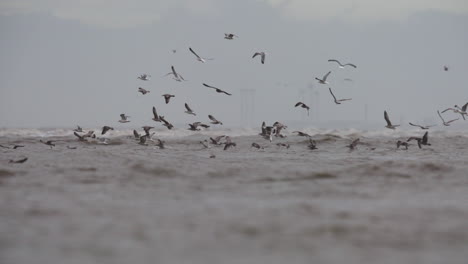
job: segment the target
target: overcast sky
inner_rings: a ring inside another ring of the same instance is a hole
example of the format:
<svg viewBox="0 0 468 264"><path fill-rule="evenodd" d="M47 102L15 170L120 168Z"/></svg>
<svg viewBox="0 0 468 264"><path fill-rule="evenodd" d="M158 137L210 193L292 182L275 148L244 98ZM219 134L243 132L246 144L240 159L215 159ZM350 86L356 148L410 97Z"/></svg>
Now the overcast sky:
<svg viewBox="0 0 468 264"><path fill-rule="evenodd" d="M468 102L468 88L465 78L468 71L468 2L464 0L242 0L143 0L135 1L113 0L0 0L0 127L54 127L118 125L119 114L124 113L131 116L131 126L153 124L151 110L153 106L172 123L207 122L207 115L212 114L229 126L240 126L241 89L255 89L254 123L279 121L288 122L304 120L305 124L315 125L318 108L320 121L362 121L367 104L369 121L383 123L383 111L387 110L396 124L401 120L422 123L438 122L436 110ZM178 82L163 76L169 72L172 64L188 81ZM336 64L326 62L331 58L356 64L358 68L339 69ZM335 105L327 87L332 88L337 97L354 99L341 105ZM215 59L201 64L189 51L190 46L202 56ZM268 52L265 64L251 57L256 50ZM204 87L202 83L214 85L233 94L226 96ZM303 109L293 107L300 100L311 106L311 115L307 116ZM330 70L329 85L318 84L313 78L321 77ZM196 118L183 113L186 101L196 113ZM152 79L146 83L136 79L141 73L152 74ZM168 106L161 96L166 93L176 94ZM240 37L233 40L224 40L224 33L234 33ZM144 96L137 92L138 86L152 91ZM449 71L442 70L444 65L449 65Z"/></svg>

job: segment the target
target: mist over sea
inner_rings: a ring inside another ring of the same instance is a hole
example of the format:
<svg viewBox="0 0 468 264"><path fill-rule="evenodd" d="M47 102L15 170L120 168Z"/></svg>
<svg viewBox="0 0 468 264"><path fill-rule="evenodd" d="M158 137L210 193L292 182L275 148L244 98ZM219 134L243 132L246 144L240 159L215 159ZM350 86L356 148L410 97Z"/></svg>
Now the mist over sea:
<svg viewBox="0 0 468 264"><path fill-rule="evenodd" d="M414 140L407 150L396 149L396 141L422 135L425 131L414 129L376 130L301 128L317 142L318 150L309 150L307 138L296 136L292 127L284 131L285 138L275 137L271 143L258 135L260 128L217 128L196 132L180 128L173 130L157 128L154 137L165 141L165 149L161 149L152 142L147 146L138 145L130 129L117 128L106 136L108 145L96 140L81 143L73 134L72 129L0 129L1 146L25 145L17 149L0 148L0 262L5 263L276 263L465 263L468 258L468 155L466 149L468 137L463 129L443 130L437 127L428 131L430 146L418 147ZM219 135L228 135L237 146L224 151L222 146L211 145L207 150L199 142ZM353 152L346 147L357 137L361 142ZM56 146L51 148L41 141L55 140ZM23 164L8 163L25 157L29 159ZM260 144L265 149L250 148L253 142ZM287 143L289 148L276 144Z"/></svg>

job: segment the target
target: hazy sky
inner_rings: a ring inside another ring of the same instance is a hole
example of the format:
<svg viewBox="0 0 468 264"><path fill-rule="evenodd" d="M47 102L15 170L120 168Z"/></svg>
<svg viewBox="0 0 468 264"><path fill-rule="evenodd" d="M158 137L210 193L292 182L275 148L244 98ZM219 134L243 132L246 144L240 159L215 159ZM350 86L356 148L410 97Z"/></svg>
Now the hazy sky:
<svg viewBox="0 0 468 264"><path fill-rule="evenodd" d="M172 123L207 122L207 115L212 114L229 126L240 125L241 88L255 89L254 123L279 121L290 122L305 119L306 124L315 125L316 109L320 109L320 121L351 121L364 119L364 105L368 105L370 121L383 122L383 110L387 110L394 121L438 122L436 110L468 102L468 91L465 76L468 72L468 1L464 0L248 0L145 0L135 1L113 0L0 0L0 127L101 126L105 124L118 126L119 113L131 115L131 126L155 124L151 119L152 105ZM169 72L172 64L188 81L179 83L163 75ZM326 61L331 58L356 64L358 68L339 69L335 64ZM301 99L312 107L310 118L293 105ZM337 97L354 99L339 106L333 103L327 87L331 87ZM225 96L203 87L202 82L214 85L234 95ZM320 85L313 78L322 76L331 69L330 85ZM203 64L195 60L188 47L192 48L202 56L215 58ZM268 52L265 65L251 57L256 50ZM171 93L177 95L169 105L164 104L163 93ZM198 115L193 117L183 113L186 101ZM153 77L148 83L136 79L140 73L149 73ZM152 91L144 97L136 91L139 86ZM222 39L228 31L240 37L233 40ZM444 64L450 67L448 72L443 71ZM311 98L319 93L318 100ZM343 80L350 77L352 82Z"/></svg>

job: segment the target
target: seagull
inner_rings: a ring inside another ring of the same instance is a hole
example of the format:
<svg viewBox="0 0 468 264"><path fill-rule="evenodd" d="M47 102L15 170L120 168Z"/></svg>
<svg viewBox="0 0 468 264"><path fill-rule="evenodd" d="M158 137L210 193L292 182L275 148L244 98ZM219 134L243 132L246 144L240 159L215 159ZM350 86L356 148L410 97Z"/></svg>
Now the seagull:
<svg viewBox="0 0 468 264"><path fill-rule="evenodd" d="M197 127L202 123L198 122L195 122L191 124L188 124L189 126L188 130L195 131L199 131L201 130Z"/></svg>
<svg viewBox="0 0 468 264"><path fill-rule="evenodd" d="M208 115L208 118L213 121L210 123L214 124L218 124L223 125L223 123L217 120L214 116L210 115Z"/></svg>
<svg viewBox="0 0 468 264"><path fill-rule="evenodd" d="M297 135L299 136L310 137L310 135L306 133L299 131L294 131L291 133L299 133Z"/></svg>
<svg viewBox="0 0 468 264"><path fill-rule="evenodd" d="M74 134L78 139L80 141L87 141L86 137L78 134L77 132L74 132Z"/></svg>
<svg viewBox="0 0 468 264"><path fill-rule="evenodd" d="M139 87L138 90L138 92L142 93L144 95L148 93L149 93L151 92L141 87Z"/></svg>
<svg viewBox="0 0 468 264"><path fill-rule="evenodd" d="M341 104L342 100L343 101L353 100L351 98L345 99L341 99L337 100L330 87L329 86L329 90L334 99L335 104Z"/></svg>
<svg viewBox="0 0 468 264"><path fill-rule="evenodd" d="M450 122L451 123L459 119L459 118L451 120L446 122L442 117L439 111L437 111L438 114L442 121L444 126L450 126Z"/></svg>
<svg viewBox="0 0 468 264"><path fill-rule="evenodd" d="M26 156L25 158L17 160L9 160L9 163L23 163L27 161L28 159Z"/></svg>
<svg viewBox="0 0 468 264"><path fill-rule="evenodd" d="M432 144L428 143L428 132L426 132L423 136L422 138L418 137L412 137L408 138L407 142L412 141L410 140L415 140L418 142L418 146L421 150L421 145L429 145L429 146Z"/></svg>
<svg viewBox="0 0 468 264"><path fill-rule="evenodd" d="M328 82L326 81L331 72L330 70L327 74L326 73L322 79L320 79L316 77L315 79L318 80L319 83L324 84L328 84Z"/></svg>
<svg viewBox="0 0 468 264"><path fill-rule="evenodd" d="M150 131L150 130L154 128L155 127L149 126L144 126L142 127L145 132L145 136L149 138L151 138ZM136 132L135 130L134 135L136 137L135 131Z"/></svg>
<svg viewBox="0 0 468 264"><path fill-rule="evenodd" d="M258 144L254 142L254 143L251 144L251 147L253 147L257 149L264 149L264 147L263 147Z"/></svg>
<svg viewBox="0 0 468 264"><path fill-rule="evenodd" d="M173 75L173 79L180 82L186 80L181 76L183 75L178 74L175 69L174 66L171 66L171 72L167 73L165 76L169 75Z"/></svg>
<svg viewBox="0 0 468 264"><path fill-rule="evenodd" d="M136 78L144 81L146 81L150 80L151 75L145 74L143 74L138 77Z"/></svg>
<svg viewBox="0 0 468 264"><path fill-rule="evenodd" d="M397 148L398 150L400 146L404 146L406 151L407 149L408 151L408 148L409 144L406 142L405 142L398 140L397 143Z"/></svg>
<svg viewBox="0 0 468 264"><path fill-rule="evenodd" d="M170 100L171 97L175 97L175 95L167 94L163 94L165 95L161 95L164 97L166 104L168 104Z"/></svg>
<svg viewBox="0 0 468 264"><path fill-rule="evenodd" d="M214 138L210 137L211 143L215 145L219 145L223 144L219 141L224 137L226 136L224 135L220 135L222 136L218 136Z"/></svg>
<svg viewBox="0 0 468 264"><path fill-rule="evenodd" d="M231 138L228 136L225 137L226 142L225 143L224 142L225 146L223 150L226 150L230 148L231 147L237 146L236 145L236 143L231 141Z"/></svg>
<svg viewBox="0 0 468 264"><path fill-rule="evenodd" d="M287 136L282 135L281 132L282 129L286 129L288 127L279 122L275 122L273 125L274 128L276 128L275 135L276 136L282 137L283 138Z"/></svg>
<svg viewBox="0 0 468 264"><path fill-rule="evenodd" d="M225 36L224 39L233 40L234 37L239 37L237 35L230 33L224 33Z"/></svg>
<svg viewBox="0 0 468 264"><path fill-rule="evenodd" d="M146 146L148 145L146 142L147 137L148 136L144 135L139 137L139 141L138 144Z"/></svg>
<svg viewBox="0 0 468 264"><path fill-rule="evenodd" d="M351 151L353 151L356 147L360 140L358 137L357 139L353 140L351 144L347 146L350 150Z"/></svg>
<svg viewBox="0 0 468 264"><path fill-rule="evenodd" d="M185 107L186 109L185 113L190 114L196 116L196 113L194 112L193 111L188 105L189 104L185 103Z"/></svg>
<svg viewBox="0 0 468 264"><path fill-rule="evenodd" d="M421 128L421 129L426 130L430 128L431 127L435 126L436 125L431 125L425 126L414 124L410 122L409 121L409 125Z"/></svg>
<svg viewBox="0 0 468 264"><path fill-rule="evenodd" d="M53 146L54 148L55 146L54 141L48 140L50 141L44 141L40 140L40 142L46 145L50 146L51 150Z"/></svg>
<svg viewBox="0 0 468 264"><path fill-rule="evenodd" d="M295 104L295 107L301 106L303 108L307 109L307 112L309 116L309 111L310 107L305 104L301 102L299 102Z"/></svg>
<svg viewBox="0 0 468 264"><path fill-rule="evenodd" d="M399 126L401 125L392 125L391 121L390 120L386 111L384 111L384 118L387 123L388 124L384 127L391 129L394 129Z"/></svg>
<svg viewBox="0 0 468 264"><path fill-rule="evenodd" d="M226 93L224 94L231 96L229 95L233 95L231 94L226 92L216 87L208 85L209 84L203 83L203 86L214 89L217 91L215 92L222 93Z"/></svg>
<svg viewBox="0 0 468 264"><path fill-rule="evenodd" d="M165 126L169 129L169 130L173 128L173 125L166 120L165 120L163 116L161 116L159 117L164 124L162 125Z"/></svg>
<svg viewBox="0 0 468 264"><path fill-rule="evenodd" d="M124 114L120 114L121 120L117 121L121 123L127 123L131 121L127 120L127 118L131 116L127 116Z"/></svg>
<svg viewBox="0 0 468 264"><path fill-rule="evenodd" d="M313 150L317 149L316 145L316 141L309 137L309 143L308 148L312 150Z"/></svg>
<svg viewBox="0 0 468 264"><path fill-rule="evenodd" d="M448 71L449 69L450 68L446 65L443 67L444 71Z"/></svg>
<svg viewBox="0 0 468 264"><path fill-rule="evenodd" d="M197 58L197 60L203 63L207 61L205 60L213 60L213 58L203 58L198 55L190 46L189 49Z"/></svg>
<svg viewBox="0 0 468 264"><path fill-rule="evenodd" d="M79 133L83 132L82 128L80 126L76 126L78 127L72 131L77 132L81 132Z"/></svg>
<svg viewBox="0 0 468 264"><path fill-rule="evenodd" d="M133 134L136 140L137 138L137 140L140 139L141 135L135 130L133 130Z"/></svg>
<svg viewBox="0 0 468 264"><path fill-rule="evenodd" d="M267 53L263 52L257 52L251 57L254 58L258 55L262 56L261 57L261 62L263 65L265 61L265 57Z"/></svg>
<svg viewBox="0 0 468 264"><path fill-rule="evenodd" d="M165 141L163 141L159 139L157 139L158 141L159 142L155 145L157 146L161 149L165 149Z"/></svg>
<svg viewBox="0 0 468 264"><path fill-rule="evenodd" d="M461 114L462 117L465 121L465 115L468 115L467 111L468 103L467 103L460 108L458 105L453 106L455 107L453 108L448 108L441 112L443 113L450 110L454 112L454 113L458 113Z"/></svg>
<svg viewBox="0 0 468 264"><path fill-rule="evenodd" d="M115 129L109 126L103 126L101 135L104 135L107 131L112 130L113 130Z"/></svg>
<svg viewBox="0 0 468 264"><path fill-rule="evenodd" d="M156 122L161 122L161 117L157 114L156 109L153 105L152 112L153 112L153 116L152 120L154 120Z"/></svg>
<svg viewBox="0 0 468 264"><path fill-rule="evenodd" d="M339 68L344 68L346 66L350 66L356 68L357 68L357 66L351 63L349 63L343 64L338 61L339 60L333 59L329 59L328 62L335 62L339 64Z"/></svg>

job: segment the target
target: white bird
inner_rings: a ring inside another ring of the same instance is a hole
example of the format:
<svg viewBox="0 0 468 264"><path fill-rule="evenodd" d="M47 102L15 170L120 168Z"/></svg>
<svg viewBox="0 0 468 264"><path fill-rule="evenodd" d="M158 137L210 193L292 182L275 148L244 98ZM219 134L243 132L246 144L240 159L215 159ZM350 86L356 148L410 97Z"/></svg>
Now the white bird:
<svg viewBox="0 0 468 264"><path fill-rule="evenodd" d="M171 72L168 73L164 76L173 75L173 79L180 82L185 80L181 74L177 73L174 66L171 66Z"/></svg>
<svg viewBox="0 0 468 264"><path fill-rule="evenodd" d="M467 103L460 108L458 105L453 106L455 107L453 108L448 108L441 112L443 113L450 110L454 112L455 113L461 114L462 118L465 120L466 120L465 115L468 115L467 111L468 103Z"/></svg>
<svg viewBox="0 0 468 264"><path fill-rule="evenodd" d="M254 58L258 55L262 56L261 57L261 62L263 65L265 61L265 57L267 53L265 52L257 52L251 57Z"/></svg>
<svg viewBox="0 0 468 264"><path fill-rule="evenodd" d="M337 100L330 87L329 86L329 90L334 99L335 104L341 104L342 100L343 101L353 100L351 98L345 99L341 99Z"/></svg>
<svg viewBox="0 0 468 264"><path fill-rule="evenodd" d="M459 119L459 118L451 120L446 122L442 117L439 111L437 111L438 114L442 121L444 126L450 126L450 122L451 123Z"/></svg>
<svg viewBox="0 0 468 264"><path fill-rule="evenodd" d="M127 120L128 117L131 117L124 114L120 114L121 119L117 122L123 123L127 123L131 121Z"/></svg>
<svg viewBox="0 0 468 264"><path fill-rule="evenodd" d="M409 124L409 125L421 128L421 129L426 130L430 128L431 127L436 126L434 125L427 125L425 126L411 123L410 121Z"/></svg>
<svg viewBox="0 0 468 264"><path fill-rule="evenodd" d="M207 61L205 60L213 60L213 58L203 58L198 55L190 46L189 49L195 56L196 56L197 60L203 63Z"/></svg>
<svg viewBox="0 0 468 264"><path fill-rule="evenodd" d="M322 79L320 79L316 77L315 79L318 80L319 83L324 84L328 84L328 82L326 81L331 72L330 70L327 74L326 73Z"/></svg>
<svg viewBox="0 0 468 264"><path fill-rule="evenodd" d="M392 125L392 124L386 111L384 111L384 118L387 124L385 127L390 129L394 129L399 126L401 125Z"/></svg>
<svg viewBox="0 0 468 264"><path fill-rule="evenodd" d="M144 81L146 81L150 80L151 75L145 74L141 74L143 75L141 75L136 78Z"/></svg>
<svg viewBox="0 0 468 264"><path fill-rule="evenodd" d="M190 114L196 116L196 113L189 107L187 103L185 103L185 107L186 109L185 113Z"/></svg>
<svg viewBox="0 0 468 264"><path fill-rule="evenodd" d="M339 64L339 68L344 68L346 66L350 66L356 68L357 68L357 66L351 63L349 63L343 64L338 61L339 60L333 59L329 59L328 62L335 62Z"/></svg>
<svg viewBox="0 0 468 264"><path fill-rule="evenodd" d="M237 35L230 33L224 33L225 37L223 38L230 40L231 40L235 37L239 37Z"/></svg>
<svg viewBox="0 0 468 264"><path fill-rule="evenodd" d="M210 123L214 124L218 124L223 125L223 123L217 120L214 116L210 115L208 115L208 117L212 122Z"/></svg>

